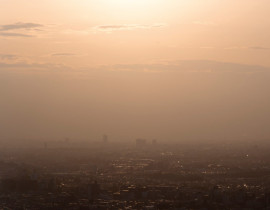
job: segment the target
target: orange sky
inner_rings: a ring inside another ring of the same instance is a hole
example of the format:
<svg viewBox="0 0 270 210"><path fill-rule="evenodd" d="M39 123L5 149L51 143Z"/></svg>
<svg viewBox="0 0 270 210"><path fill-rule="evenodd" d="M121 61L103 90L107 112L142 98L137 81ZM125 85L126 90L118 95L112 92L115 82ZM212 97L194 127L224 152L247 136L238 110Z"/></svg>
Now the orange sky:
<svg viewBox="0 0 270 210"><path fill-rule="evenodd" d="M269 0L79 0L0 0L0 138L60 138L69 137L73 138L96 139L106 133L116 139L152 138L173 140L186 139L207 139L270 138L269 124L270 116L270 96L269 92L270 52L270 7Z"/></svg>
<svg viewBox="0 0 270 210"><path fill-rule="evenodd" d="M127 63L138 63L159 62L165 60L202 59L270 66L269 53L270 21L269 17L270 3L266 0L242 0L238 1L228 0L224 1L210 0L146 0L84 0L80 1L70 0L43 1L37 0L23 1L19 0L1 0L0 15L0 24L2 28L0 34L0 53L16 55L20 61L29 62L63 64L75 67L87 67L95 65ZM14 26L9 28L5 26Z"/></svg>

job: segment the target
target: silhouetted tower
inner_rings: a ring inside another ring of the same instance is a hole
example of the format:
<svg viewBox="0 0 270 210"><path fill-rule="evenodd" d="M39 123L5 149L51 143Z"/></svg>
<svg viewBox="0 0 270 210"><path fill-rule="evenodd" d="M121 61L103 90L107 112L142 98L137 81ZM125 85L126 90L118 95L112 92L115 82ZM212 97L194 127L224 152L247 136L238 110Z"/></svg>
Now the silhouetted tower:
<svg viewBox="0 0 270 210"><path fill-rule="evenodd" d="M100 187L98 183L97 182L96 180L95 182L89 185L88 190L88 196L90 201L92 201L98 198L100 191Z"/></svg>
<svg viewBox="0 0 270 210"><path fill-rule="evenodd" d="M108 136L106 134L102 136L104 137L101 139L103 139L103 143L106 144L108 143Z"/></svg>

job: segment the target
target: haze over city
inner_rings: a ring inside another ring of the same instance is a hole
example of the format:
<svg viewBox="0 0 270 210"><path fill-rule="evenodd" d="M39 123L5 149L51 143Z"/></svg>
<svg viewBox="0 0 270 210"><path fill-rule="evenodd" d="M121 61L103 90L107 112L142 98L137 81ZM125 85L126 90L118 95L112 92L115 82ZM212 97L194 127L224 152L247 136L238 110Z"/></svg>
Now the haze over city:
<svg viewBox="0 0 270 210"><path fill-rule="evenodd" d="M0 0L0 209L27 210L204 210L270 210L270 205L270 93L270 41L270 0L69 0Z"/></svg>
<svg viewBox="0 0 270 210"><path fill-rule="evenodd" d="M1 139L50 138L55 139L64 137L84 139L98 139L104 132L116 140L131 140L138 137L157 138L167 141L199 140L210 139L230 140L245 139L266 139L270 137L269 124L269 74L270 66L269 53L270 19L268 18L270 6L268 0L222 1L211 0L197 1L174 0L170 1L160 0L117 0L113 1L105 0L76 1L72 0L41 1L1 0L0 15L0 110L1 116L0 120L1 130L0 135Z"/></svg>

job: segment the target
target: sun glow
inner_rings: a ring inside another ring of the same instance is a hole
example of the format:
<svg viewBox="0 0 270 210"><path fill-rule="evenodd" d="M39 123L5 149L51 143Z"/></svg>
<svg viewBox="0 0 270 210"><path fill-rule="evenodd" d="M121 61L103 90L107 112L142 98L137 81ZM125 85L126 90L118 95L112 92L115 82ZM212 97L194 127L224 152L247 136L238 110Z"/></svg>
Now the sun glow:
<svg viewBox="0 0 270 210"><path fill-rule="evenodd" d="M154 6L158 4L159 0L113 0L115 1L102 0L103 4L108 6L112 8L129 9L138 9L148 7Z"/></svg>
<svg viewBox="0 0 270 210"><path fill-rule="evenodd" d="M173 19L177 16L181 16L181 17L187 13L191 4L190 1L180 0L122 0L84 0L80 1L70 0L73 1L71 10L74 11L74 8L77 8L81 15L88 16L91 21L100 22L105 22L105 24L109 22L114 23L125 23L129 22L134 23L147 23L164 22L171 18Z"/></svg>
<svg viewBox="0 0 270 210"><path fill-rule="evenodd" d="M107 12L111 14L113 13L116 17L128 18L132 17L139 18L137 17L145 18L149 17L155 14L162 8L161 5L164 1L160 0L109 0L99 0L99 3L102 8L106 8Z"/></svg>

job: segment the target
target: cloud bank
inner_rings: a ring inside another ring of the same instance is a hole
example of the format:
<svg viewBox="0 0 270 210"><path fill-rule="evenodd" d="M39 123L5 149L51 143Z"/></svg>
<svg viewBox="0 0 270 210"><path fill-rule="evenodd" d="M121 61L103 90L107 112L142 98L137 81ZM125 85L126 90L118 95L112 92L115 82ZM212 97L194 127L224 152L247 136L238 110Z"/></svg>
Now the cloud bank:
<svg viewBox="0 0 270 210"><path fill-rule="evenodd" d="M28 23L18 22L18 23L2 25L0 25L0 36L7 37L32 37L34 36L33 31L37 31L41 30L40 28L44 27L44 25L35 23Z"/></svg>
<svg viewBox="0 0 270 210"><path fill-rule="evenodd" d="M106 32L121 31L128 31L140 29L146 29L161 28L166 27L166 24L162 23L157 23L155 24L148 24L150 25L144 24L129 24L111 25L102 25L93 27L93 30L96 31Z"/></svg>

